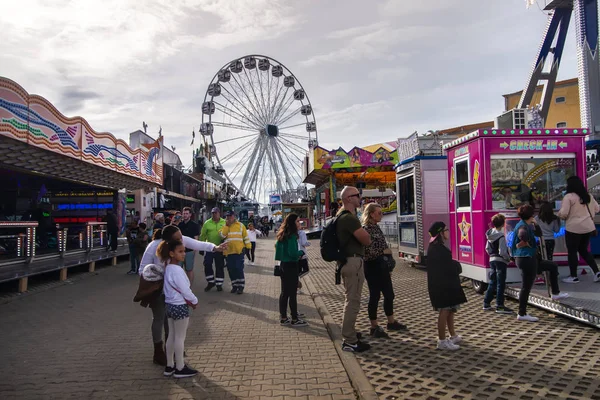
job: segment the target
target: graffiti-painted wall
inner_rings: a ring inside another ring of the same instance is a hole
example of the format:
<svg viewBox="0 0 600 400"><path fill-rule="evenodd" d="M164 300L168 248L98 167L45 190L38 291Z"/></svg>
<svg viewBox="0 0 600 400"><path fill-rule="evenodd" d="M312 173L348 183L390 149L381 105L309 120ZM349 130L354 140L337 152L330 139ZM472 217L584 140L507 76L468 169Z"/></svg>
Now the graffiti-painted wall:
<svg viewBox="0 0 600 400"><path fill-rule="evenodd" d="M143 146L147 149L131 149L125 141L115 138L111 133L99 133L93 130L87 121L80 117L67 118L62 114L45 98L27 93L22 87L9 79L0 77L0 135L24 142L37 147L81 160L85 162L161 185L163 181L163 163L161 153L161 144L159 141Z"/></svg>

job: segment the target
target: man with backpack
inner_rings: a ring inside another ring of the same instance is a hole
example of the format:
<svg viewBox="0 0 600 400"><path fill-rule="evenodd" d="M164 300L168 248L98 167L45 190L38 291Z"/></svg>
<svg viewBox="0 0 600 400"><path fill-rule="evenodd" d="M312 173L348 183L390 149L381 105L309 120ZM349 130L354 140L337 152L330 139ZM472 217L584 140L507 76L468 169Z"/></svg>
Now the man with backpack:
<svg viewBox="0 0 600 400"><path fill-rule="evenodd" d="M336 218L324 229L321 240L321 253L325 261L337 261L345 291L345 301L342 328L343 343L342 350L352 352L362 352L370 349L370 345L360 340L360 336L356 332L355 325L360 306L361 293L365 278L364 273L364 262L365 246L371 245L371 236L362 226L355 213L360 204L360 193L356 187L346 186L341 193L343 206L338 212Z"/></svg>

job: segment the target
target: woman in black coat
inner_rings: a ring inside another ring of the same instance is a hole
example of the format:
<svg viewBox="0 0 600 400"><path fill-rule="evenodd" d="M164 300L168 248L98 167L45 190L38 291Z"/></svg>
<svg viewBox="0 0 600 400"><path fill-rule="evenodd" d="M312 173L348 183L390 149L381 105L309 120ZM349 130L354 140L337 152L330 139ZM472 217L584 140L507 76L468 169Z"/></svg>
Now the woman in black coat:
<svg viewBox="0 0 600 400"><path fill-rule="evenodd" d="M462 341L461 337L456 334L454 327L454 314L458 309L460 304L466 303L467 299L462 288L459 275L462 271L460 264L452 259L451 251L446 247L445 242L449 240L449 230L443 222L435 222L429 230L431 237L427 257L427 268L428 290L433 309L439 312L438 321L438 331L439 339L437 349L454 350L459 350L458 343ZM446 326L450 334L450 338L446 338Z"/></svg>

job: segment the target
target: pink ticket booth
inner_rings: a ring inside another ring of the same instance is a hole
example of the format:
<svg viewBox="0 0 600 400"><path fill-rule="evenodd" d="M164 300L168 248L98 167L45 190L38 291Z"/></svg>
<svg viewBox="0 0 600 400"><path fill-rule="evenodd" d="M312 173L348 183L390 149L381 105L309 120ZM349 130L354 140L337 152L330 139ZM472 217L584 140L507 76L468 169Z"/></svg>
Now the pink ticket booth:
<svg viewBox="0 0 600 400"><path fill-rule="evenodd" d="M554 205L555 211L560 208L568 176L577 175L586 180L586 160L585 137L588 133L587 129L546 129L486 129L478 130L444 145L447 154L449 194L449 214L451 238L450 245L454 258L462 264L463 276L472 280L475 290L482 293L489 281L489 258L485 250L485 233L490 226L491 217L499 212L508 217L505 229L508 243L512 238L512 230L518 221L517 210L520 205L529 203L537 209L542 202L547 201ZM567 270L566 263L567 258L564 237L559 235L556 239L554 259L561 267L559 273L564 276ZM517 268L508 268L507 282L520 282L521 278Z"/></svg>

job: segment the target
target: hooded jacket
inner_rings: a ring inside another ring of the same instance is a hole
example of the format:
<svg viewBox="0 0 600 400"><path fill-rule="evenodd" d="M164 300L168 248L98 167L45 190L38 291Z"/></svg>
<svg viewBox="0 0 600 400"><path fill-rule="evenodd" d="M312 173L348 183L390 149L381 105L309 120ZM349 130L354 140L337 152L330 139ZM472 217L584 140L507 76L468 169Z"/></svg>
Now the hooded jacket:
<svg viewBox="0 0 600 400"><path fill-rule="evenodd" d="M490 256L490 262L500 262L507 263L510 261L510 257L508 249L506 242L505 235L502 229L498 231L495 227L487 231L486 234L487 242L486 247L486 251ZM497 252L493 243L498 241L498 247Z"/></svg>

